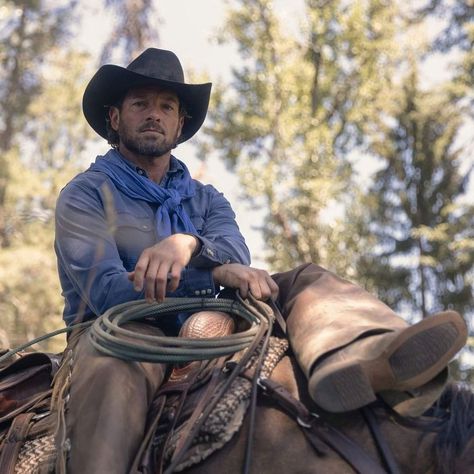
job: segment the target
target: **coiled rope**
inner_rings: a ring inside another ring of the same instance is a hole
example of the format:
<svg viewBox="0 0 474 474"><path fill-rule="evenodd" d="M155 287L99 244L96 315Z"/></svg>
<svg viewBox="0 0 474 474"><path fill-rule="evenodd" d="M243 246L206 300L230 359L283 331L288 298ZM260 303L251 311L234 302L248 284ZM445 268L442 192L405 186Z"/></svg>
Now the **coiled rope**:
<svg viewBox="0 0 474 474"><path fill-rule="evenodd" d="M202 360L226 356L247 348L258 333L258 327L269 318L261 314L238 295L238 300L203 298L168 298L162 303L148 303L143 300L124 303L111 308L95 320L76 324L48 333L8 351L0 357L0 364L17 353L37 343L60 334L66 333L78 328L92 326L89 335L91 342L97 350L107 355L133 361L182 363L194 360ZM120 326L132 321L155 321L159 318L176 317L177 313L201 311L200 310L222 311L244 319L251 325L248 330L222 337L194 339L167 336L161 337L137 333Z"/></svg>
<svg viewBox="0 0 474 474"><path fill-rule="evenodd" d="M216 358L233 354L248 347L254 339L258 331L258 327L266 318L255 311L242 300L199 298L168 298L162 303L148 303L141 300L121 304L111 308L95 321L90 330L89 337L93 346L102 353L126 360L149 362L181 363L196 360L202 360ZM121 326L132 321L156 321L167 316L176 317L176 313L189 312L195 312L202 310L209 310L220 311L244 318L250 324L250 328L244 331L226 336L220 337L194 339L181 337L159 336L138 333Z"/></svg>

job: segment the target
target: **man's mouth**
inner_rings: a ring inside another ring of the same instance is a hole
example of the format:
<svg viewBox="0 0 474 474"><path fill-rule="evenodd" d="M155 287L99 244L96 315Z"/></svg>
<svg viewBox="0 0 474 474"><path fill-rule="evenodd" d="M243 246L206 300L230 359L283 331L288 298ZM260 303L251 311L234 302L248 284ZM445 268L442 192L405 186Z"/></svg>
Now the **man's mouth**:
<svg viewBox="0 0 474 474"><path fill-rule="evenodd" d="M159 133L164 135L165 134L164 130L160 127L146 126L139 128L139 132L148 132Z"/></svg>

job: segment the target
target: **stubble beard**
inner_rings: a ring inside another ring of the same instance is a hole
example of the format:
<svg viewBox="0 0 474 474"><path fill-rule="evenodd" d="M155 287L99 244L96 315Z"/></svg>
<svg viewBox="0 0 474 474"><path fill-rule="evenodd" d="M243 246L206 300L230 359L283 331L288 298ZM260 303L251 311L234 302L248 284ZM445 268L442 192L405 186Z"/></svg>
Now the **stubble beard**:
<svg viewBox="0 0 474 474"><path fill-rule="evenodd" d="M173 140L166 140L162 134L163 140L159 142L154 138L136 136L132 136L129 132L127 128L119 125L118 133L120 138L120 142L130 151L142 156L153 158L165 155L177 146L178 133L176 132Z"/></svg>

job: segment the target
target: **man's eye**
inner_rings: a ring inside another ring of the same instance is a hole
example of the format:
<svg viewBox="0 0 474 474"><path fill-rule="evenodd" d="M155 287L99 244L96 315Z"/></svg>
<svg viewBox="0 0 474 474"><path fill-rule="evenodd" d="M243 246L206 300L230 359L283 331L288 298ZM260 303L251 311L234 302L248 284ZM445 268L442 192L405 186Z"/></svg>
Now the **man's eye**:
<svg viewBox="0 0 474 474"><path fill-rule="evenodd" d="M146 102L142 100L137 100L139 101L135 101L134 100L133 105L137 107L142 107L146 106Z"/></svg>
<svg viewBox="0 0 474 474"><path fill-rule="evenodd" d="M171 104L164 104L164 108L169 111L170 111L174 110L174 106Z"/></svg>

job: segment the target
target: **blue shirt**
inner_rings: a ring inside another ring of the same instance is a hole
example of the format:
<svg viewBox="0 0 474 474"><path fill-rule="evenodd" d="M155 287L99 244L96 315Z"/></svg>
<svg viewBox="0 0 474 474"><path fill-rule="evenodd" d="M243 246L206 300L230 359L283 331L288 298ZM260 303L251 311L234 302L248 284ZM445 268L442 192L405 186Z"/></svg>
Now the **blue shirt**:
<svg viewBox="0 0 474 474"><path fill-rule="evenodd" d="M155 218L156 206L142 200L132 199L119 191L105 174L88 170L75 177L60 193L56 208L56 226L55 249L57 255L59 276L65 303L63 317L67 324L96 317L115 305L144 297L144 292L134 291L132 282L128 280L128 272L133 271L142 251L158 242ZM196 187L195 195L182 201L183 208L190 218L197 232L196 236L201 242L201 248L183 271L178 289L167 296L214 296L216 292L211 272L213 267L226 263L250 264L249 252L235 220L235 215L228 201L213 187L194 180ZM166 188L185 171L177 158L171 157L170 168L159 185ZM123 166L131 167L138 173L146 175L145 171L136 167L116 152L104 156Z"/></svg>

